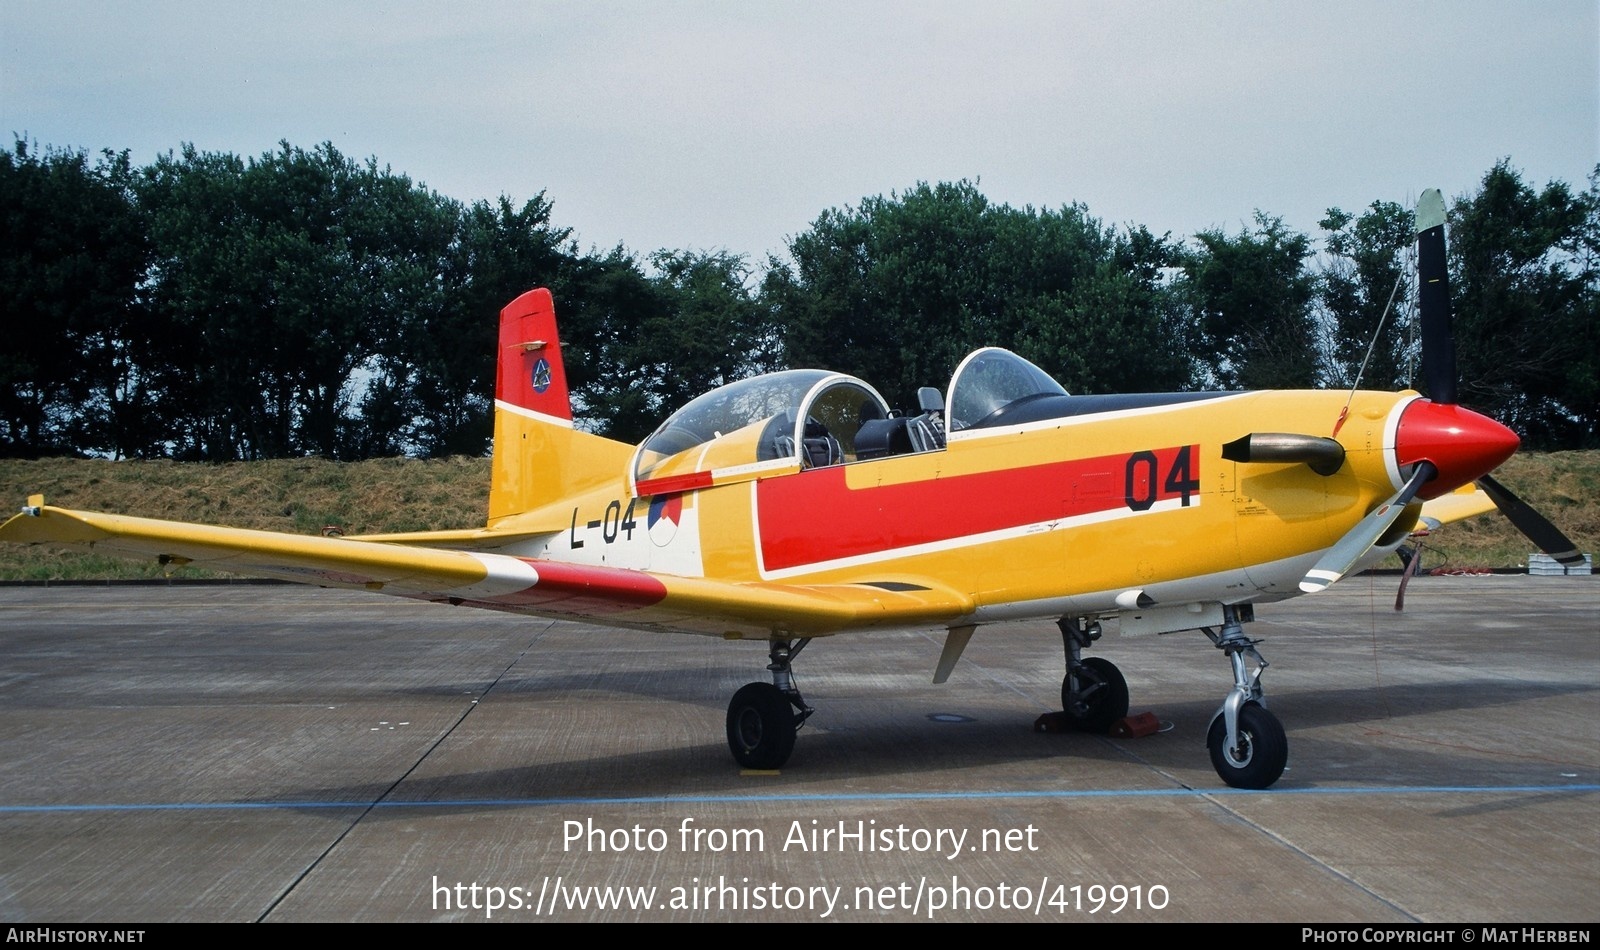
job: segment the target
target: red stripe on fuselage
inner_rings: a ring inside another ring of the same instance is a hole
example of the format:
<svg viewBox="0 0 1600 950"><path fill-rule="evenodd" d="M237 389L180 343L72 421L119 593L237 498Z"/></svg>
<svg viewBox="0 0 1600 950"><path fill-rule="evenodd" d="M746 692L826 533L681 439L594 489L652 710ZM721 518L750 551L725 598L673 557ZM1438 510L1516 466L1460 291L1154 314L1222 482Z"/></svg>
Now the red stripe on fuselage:
<svg viewBox="0 0 1600 950"><path fill-rule="evenodd" d="M1159 501L1184 497L1184 490L1168 487L1176 458L1187 447L1188 469L1182 481L1199 482L1199 449L1198 445L1067 461L882 486L848 487L844 465L815 469L756 483L757 511L763 567L770 571L821 563L1120 509L1133 513ZM1192 503L1199 501L1197 483L1187 491ZM1134 456L1155 456L1152 465ZM871 460L851 467L881 464Z"/></svg>

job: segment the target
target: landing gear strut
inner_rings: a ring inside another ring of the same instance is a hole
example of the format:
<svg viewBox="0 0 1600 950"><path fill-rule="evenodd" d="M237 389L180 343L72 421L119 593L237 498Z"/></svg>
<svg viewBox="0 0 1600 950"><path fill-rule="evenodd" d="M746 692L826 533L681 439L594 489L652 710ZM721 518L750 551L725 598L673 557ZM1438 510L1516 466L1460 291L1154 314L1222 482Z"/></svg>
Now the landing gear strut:
<svg viewBox="0 0 1600 950"><path fill-rule="evenodd" d="M1287 740L1280 722L1266 707L1260 677L1268 664L1255 647L1258 642L1245 636L1241 621L1253 619L1250 608L1224 605L1224 625L1219 633L1207 627L1201 629L1228 658L1233 670L1234 685L1208 728L1207 744L1214 767L1224 782L1233 787L1247 789L1266 789L1281 776L1287 762ZM1256 667L1251 671L1247 661L1253 661Z"/></svg>
<svg viewBox="0 0 1600 950"><path fill-rule="evenodd" d="M728 742L734 758L743 767L753 769L776 769L785 764L793 750L797 730L814 711L802 698L793 680L790 661L811 641L806 638L793 641L774 640L770 643L768 669L772 674L772 683L753 682L738 690L729 704L726 723Z"/></svg>
<svg viewBox="0 0 1600 950"><path fill-rule="evenodd" d="M1116 666L1108 661L1097 657L1086 659L1081 658L1082 651L1101 636L1100 623L1071 617L1063 617L1057 623L1061 633L1066 654L1067 671L1062 683L1061 696L1063 710L1078 730L1104 735L1112 725L1128 715L1129 697L1126 681Z"/></svg>

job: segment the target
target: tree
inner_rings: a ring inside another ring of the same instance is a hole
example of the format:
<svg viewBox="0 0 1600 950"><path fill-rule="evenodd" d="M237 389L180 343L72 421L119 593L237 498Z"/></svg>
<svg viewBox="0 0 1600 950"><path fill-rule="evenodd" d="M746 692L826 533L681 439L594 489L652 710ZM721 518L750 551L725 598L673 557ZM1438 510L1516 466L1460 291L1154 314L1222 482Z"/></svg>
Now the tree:
<svg viewBox="0 0 1600 950"><path fill-rule="evenodd" d="M178 342L161 368L164 386L182 418L178 454L209 459L260 458L305 454L350 455L346 442L355 425L352 408L360 382L355 377L393 331L435 300L442 260L453 232L443 200L371 161L362 166L344 157L329 143L307 151L283 143L278 151L247 162L229 154L201 153L187 145L180 156L165 155L147 170L139 195L149 212L155 256L152 302Z"/></svg>
<svg viewBox="0 0 1600 950"><path fill-rule="evenodd" d="M399 266L419 268L404 285L420 289L415 306L403 308L379 338L378 349L369 366L373 377L360 404L361 454L396 454L407 450L426 457L483 454L491 440L499 311L516 296L536 286L555 283L570 260L562 246L570 232L550 224L551 205L541 194L517 207L507 196L495 202L479 201L466 208L442 198L433 202L426 245L439 248L439 258L404 262Z"/></svg>
<svg viewBox="0 0 1600 950"><path fill-rule="evenodd" d="M1067 291L1041 293L1021 304L1018 352L1048 371L1072 392L1097 393L1176 391L1193 388L1196 372L1188 344L1194 333L1163 274L1178 261L1178 249L1166 236L1158 237L1140 226L1122 233L1105 230L1106 256L1086 263Z"/></svg>
<svg viewBox="0 0 1600 950"><path fill-rule="evenodd" d="M920 184L906 194L864 199L858 209L830 209L790 243L793 266L774 262L762 290L783 330L786 357L792 365L821 365L857 375L877 385L897 406L912 407L917 387L943 384L967 352L984 345L1012 347L1073 388L1093 391L1134 385L1181 388L1191 381L1179 310L1174 309L1162 275L1172 262L1172 244L1139 228L1120 233L1103 225L1078 204L1051 211L991 204L970 182Z"/></svg>
<svg viewBox="0 0 1600 950"><path fill-rule="evenodd" d="M1414 293L1415 263L1406 254L1415 244L1414 213L1393 202L1375 201L1359 218L1333 207L1320 224L1326 233L1326 255L1321 273L1320 297L1324 312L1326 339L1323 370L1330 385L1344 389L1355 385L1364 359L1368 362L1359 384L1369 389L1391 389L1410 384L1404 331Z"/></svg>
<svg viewBox="0 0 1600 950"><path fill-rule="evenodd" d="M789 364L837 369L874 382L895 404L910 407L917 388L947 380L971 337L992 334L999 315L986 272L996 231L988 201L970 182L919 184L906 194L865 198L858 209L829 209L789 245L795 268L779 266L770 270L762 293L776 311Z"/></svg>
<svg viewBox="0 0 1600 950"><path fill-rule="evenodd" d="M1281 219L1256 211L1254 230L1243 230L1231 237L1216 229L1195 234L1197 245L1182 256L1186 295L1193 312L1203 361L1213 381L1224 388L1267 389L1311 388L1317 381L1317 358L1311 306L1316 286L1304 263L1310 252L1309 237L1285 228Z"/></svg>
<svg viewBox="0 0 1600 950"><path fill-rule="evenodd" d="M651 256L649 274L625 248L619 247L602 256L591 254L575 262L561 286L571 303L561 311L565 360L581 414L590 428L602 435L628 442L640 441L668 414L707 389L777 367L777 338L768 309L749 291L750 275L743 257L725 252L661 251Z"/></svg>
<svg viewBox="0 0 1600 950"><path fill-rule="evenodd" d="M149 330L140 290L149 260L145 224L132 194L133 173L127 153L104 152L94 161L83 151L48 149L41 154L19 138L10 153L0 154L0 294L5 301L5 346L0 349L0 454L29 456L65 452L105 452L121 456L148 454L161 440L152 398L138 364L148 347Z"/></svg>
<svg viewBox="0 0 1600 950"><path fill-rule="evenodd" d="M1506 161L1498 162L1485 176L1477 193L1456 198L1451 207L1449 242L1460 398L1512 427L1532 446L1548 448L1594 445L1600 416L1596 385L1600 347L1600 269L1596 268L1597 221L1595 177L1587 193L1575 195L1565 183L1552 182L1536 193Z"/></svg>
<svg viewBox="0 0 1600 950"><path fill-rule="evenodd" d="M1566 380L1562 392L1562 401L1576 419L1573 435L1565 444L1571 448L1600 448L1600 163L1590 174L1587 189L1582 196L1584 215L1577 252L1571 263L1582 283L1575 314L1574 358L1567 364Z"/></svg>

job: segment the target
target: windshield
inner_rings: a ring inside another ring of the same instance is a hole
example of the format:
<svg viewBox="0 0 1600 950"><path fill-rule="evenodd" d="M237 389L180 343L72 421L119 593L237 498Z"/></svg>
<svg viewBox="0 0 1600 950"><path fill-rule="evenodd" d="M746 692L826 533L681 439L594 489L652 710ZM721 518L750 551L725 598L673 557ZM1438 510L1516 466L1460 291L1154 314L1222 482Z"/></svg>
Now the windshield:
<svg viewBox="0 0 1600 950"><path fill-rule="evenodd" d="M1049 375L1027 360L1007 350L992 347L978 350L966 357L953 376L948 401L948 424L951 431L972 427L996 411L1022 400L1048 395L1067 395L1066 390Z"/></svg>
<svg viewBox="0 0 1600 950"><path fill-rule="evenodd" d="M673 414L641 445L635 465L635 478L645 480L665 460L729 433L794 410L813 385L832 374L821 370L792 370L754 377L728 384L698 397Z"/></svg>

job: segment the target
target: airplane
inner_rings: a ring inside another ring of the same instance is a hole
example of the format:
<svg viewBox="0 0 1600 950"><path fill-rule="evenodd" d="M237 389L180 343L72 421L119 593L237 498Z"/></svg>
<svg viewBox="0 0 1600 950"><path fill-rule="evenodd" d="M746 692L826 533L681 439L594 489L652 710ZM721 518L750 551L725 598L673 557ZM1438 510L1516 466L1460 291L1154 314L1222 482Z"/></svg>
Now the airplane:
<svg viewBox="0 0 1600 950"><path fill-rule="evenodd" d="M791 675L795 659L814 638L903 628L947 631L933 681L945 683L977 629L1007 620L1055 619L1064 643L1063 714L1074 727L1102 734L1129 714L1127 681L1112 662L1085 655L1113 620L1124 634L1201 630L1228 660L1233 682L1206 730L1209 755L1222 782L1245 790L1271 787L1288 762L1286 731L1266 706L1259 644L1243 632L1257 606L1316 592L1400 549L1412 532L1500 508L1536 544L1566 563L1581 560L1570 540L1488 475L1519 447L1512 430L1458 405L1444 259L1444 199L1432 189L1417 210L1425 398L1416 392L1265 391L1073 396L1041 369L1004 348L980 348L958 364L944 392L924 387L916 415L897 414L870 383L816 368L787 370L728 383L687 403L635 447L576 427L551 293L539 288L517 297L500 315L491 487L486 525L472 530L338 537L304 536L61 509L36 495L0 528L0 541L74 545L133 558L606 625L768 642L769 675L736 691L725 715L728 747L741 767L766 771L784 766L812 709Z"/></svg>

